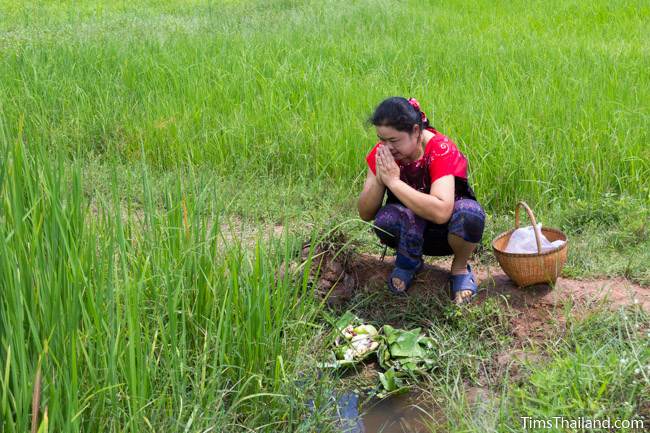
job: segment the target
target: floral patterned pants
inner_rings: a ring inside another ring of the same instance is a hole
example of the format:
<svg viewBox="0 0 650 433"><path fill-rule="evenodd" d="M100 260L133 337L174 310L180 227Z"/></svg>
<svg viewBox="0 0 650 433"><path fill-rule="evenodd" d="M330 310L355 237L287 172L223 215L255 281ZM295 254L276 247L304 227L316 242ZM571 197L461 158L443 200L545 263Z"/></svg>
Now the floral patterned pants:
<svg viewBox="0 0 650 433"><path fill-rule="evenodd" d="M455 201L454 208L450 220L444 224L435 224L418 216L410 209L400 204L395 203L387 204L380 209L375 218L375 231L382 243L397 250L396 255L396 266L405 269L414 269L421 259L422 255L440 256L453 255L453 251L450 246L447 239L448 233L452 233L471 243L479 243L482 237L485 223L485 213L480 204L475 200L467 198L461 198Z"/></svg>

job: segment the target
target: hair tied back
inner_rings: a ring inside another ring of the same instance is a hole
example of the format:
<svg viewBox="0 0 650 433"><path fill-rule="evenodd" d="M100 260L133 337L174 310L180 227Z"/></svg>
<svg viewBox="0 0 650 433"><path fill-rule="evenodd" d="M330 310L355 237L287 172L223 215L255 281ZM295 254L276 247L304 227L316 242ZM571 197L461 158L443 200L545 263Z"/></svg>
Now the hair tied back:
<svg viewBox="0 0 650 433"><path fill-rule="evenodd" d="M422 121L425 125L427 123L427 119L426 114L422 111L421 110L419 102L414 98L409 98L408 101L411 106L418 112L420 113L422 120Z"/></svg>

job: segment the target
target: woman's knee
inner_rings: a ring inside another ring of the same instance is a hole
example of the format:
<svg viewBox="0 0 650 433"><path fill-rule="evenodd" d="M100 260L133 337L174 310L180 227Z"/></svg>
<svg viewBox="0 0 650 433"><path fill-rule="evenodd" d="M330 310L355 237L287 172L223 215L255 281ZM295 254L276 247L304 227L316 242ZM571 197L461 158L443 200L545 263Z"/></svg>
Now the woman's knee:
<svg viewBox="0 0 650 433"><path fill-rule="evenodd" d="M484 231L486 215L482 207L477 201L469 199L462 199L455 202L454 209L449 225L449 232L458 236L468 242L475 243L480 242Z"/></svg>
<svg viewBox="0 0 650 433"><path fill-rule="evenodd" d="M374 230L378 237L385 243L391 244L395 241L401 231L401 227L410 210L399 204L390 203L384 206L377 212L374 222Z"/></svg>
<svg viewBox="0 0 650 433"><path fill-rule="evenodd" d="M380 208L375 217L374 225L385 230L397 228L403 221L405 214L411 210L401 205L391 203Z"/></svg>

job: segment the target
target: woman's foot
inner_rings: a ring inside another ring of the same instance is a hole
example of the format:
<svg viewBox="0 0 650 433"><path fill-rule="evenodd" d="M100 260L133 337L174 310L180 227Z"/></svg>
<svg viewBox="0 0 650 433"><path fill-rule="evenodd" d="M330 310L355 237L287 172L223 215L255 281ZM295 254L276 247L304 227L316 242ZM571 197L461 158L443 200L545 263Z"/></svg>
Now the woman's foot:
<svg viewBox="0 0 650 433"><path fill-rule="evenodd" d="M397 277L394 277L393 276L392 281L393 286L397 291L402 292L406 290L406 286L404 281Z"/></svg>
<svg viewBox="0 0 650 433"><path fill-rule="evenodd" d="M406 294L407 289L409 288L414 277L416 273L420 271L423 265L423 261L420 261L416 268L411 270L407 270L396 266L391 273L388 282L388 289L394 294L401 295Z"/></svg>
<svg viewBox="0 0 650 433"><path fill-rule="evenodd" d="M469 264L468 263L464 272L452 270L450 277L451 290L454 301L457 305L468 304L475 295L476 297L477 289L477 283L473 273Z"/></svg>

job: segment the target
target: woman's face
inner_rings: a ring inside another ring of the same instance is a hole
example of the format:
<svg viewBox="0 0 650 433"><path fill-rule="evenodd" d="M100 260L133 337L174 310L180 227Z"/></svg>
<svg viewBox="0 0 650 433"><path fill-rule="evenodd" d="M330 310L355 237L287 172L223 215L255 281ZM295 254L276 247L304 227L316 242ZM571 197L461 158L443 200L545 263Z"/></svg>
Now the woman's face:
<svg viewBox="0 0 650 433"><path fill-rule="evenodd" d="M419 155L419 125L414 125L414 129L411 133L403 131L399 131L392 127L388 126L376 126L377 135L383 145L388 148L396 161L404 160L406 162L415 160Z"/></svg>

